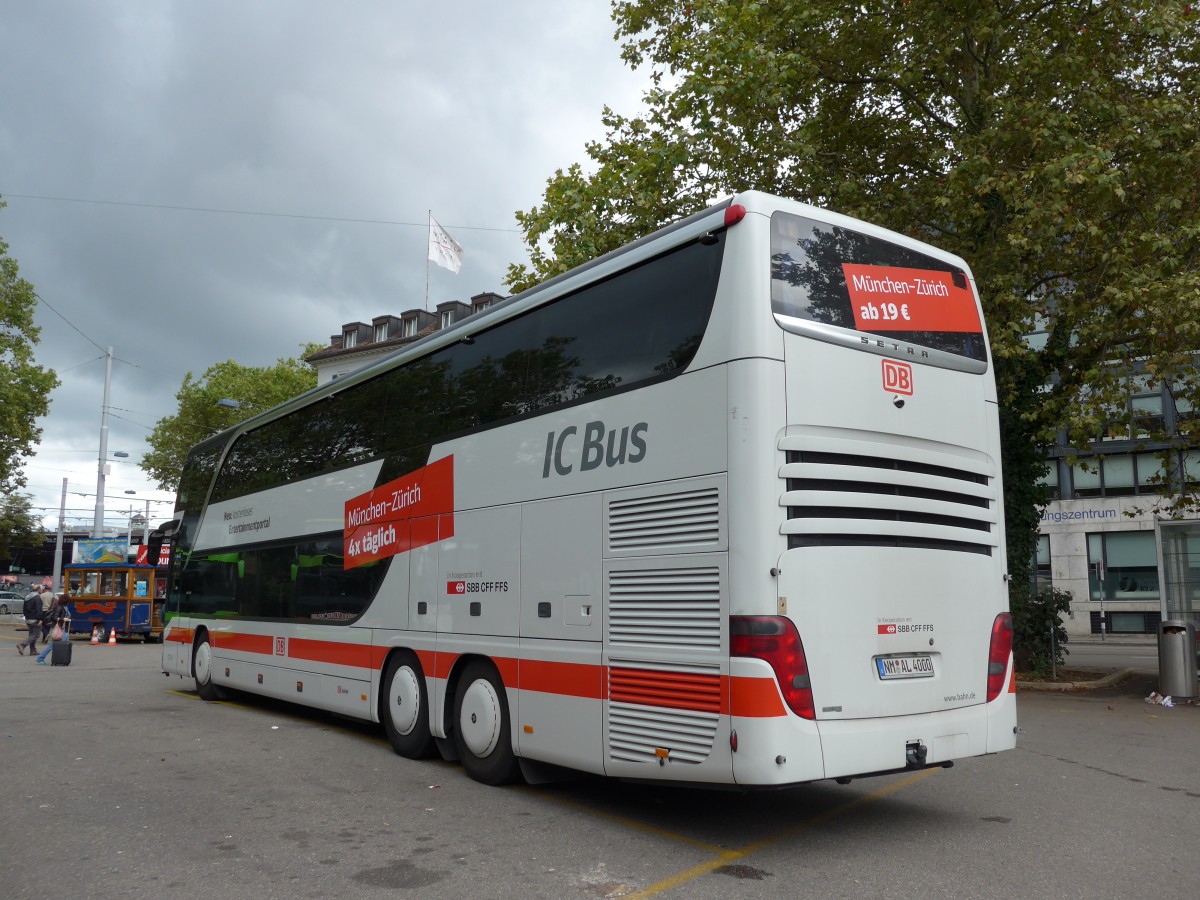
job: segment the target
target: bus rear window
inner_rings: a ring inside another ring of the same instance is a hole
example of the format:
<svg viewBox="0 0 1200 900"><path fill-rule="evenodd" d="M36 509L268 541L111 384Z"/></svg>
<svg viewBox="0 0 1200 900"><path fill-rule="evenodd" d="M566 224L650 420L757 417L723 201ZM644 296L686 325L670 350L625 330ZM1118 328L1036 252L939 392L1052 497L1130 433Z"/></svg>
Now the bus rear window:
<svg viewBox="0 0 1200 900"><path fill-rule="evenodd" d="M976 300L963 270L913 250L840 227L777 211L772 217L771 250L771 286L773 311L778 315L894 339L980 361L988 359Z"/></svg>

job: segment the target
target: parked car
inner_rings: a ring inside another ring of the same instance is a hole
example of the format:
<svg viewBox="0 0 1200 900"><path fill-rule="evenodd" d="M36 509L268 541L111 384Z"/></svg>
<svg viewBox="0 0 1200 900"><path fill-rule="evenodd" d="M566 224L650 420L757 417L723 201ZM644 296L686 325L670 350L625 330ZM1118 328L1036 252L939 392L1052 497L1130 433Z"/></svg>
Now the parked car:
<svg viewBox="0 0 1200 900"><path fill-rule="evenodd" d="M12 591L0 591L0 615L12 613L20 613L22 610L24 598L26 594Z"/></svg>

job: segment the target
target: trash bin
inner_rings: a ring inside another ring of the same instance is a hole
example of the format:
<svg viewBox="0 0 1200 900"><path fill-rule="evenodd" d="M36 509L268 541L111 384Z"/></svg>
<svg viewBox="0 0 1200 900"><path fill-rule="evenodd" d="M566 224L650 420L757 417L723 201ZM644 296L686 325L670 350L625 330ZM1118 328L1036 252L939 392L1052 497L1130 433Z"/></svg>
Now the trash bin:
<svg viewBox="0 0 1200 900"><path fill-rule="evenodd" d="M1161 621L1158 637L1160 692L1168 696L1189 698L1198 696L1197 653L1195 628L1189 621L1172 619Z"/></svg>

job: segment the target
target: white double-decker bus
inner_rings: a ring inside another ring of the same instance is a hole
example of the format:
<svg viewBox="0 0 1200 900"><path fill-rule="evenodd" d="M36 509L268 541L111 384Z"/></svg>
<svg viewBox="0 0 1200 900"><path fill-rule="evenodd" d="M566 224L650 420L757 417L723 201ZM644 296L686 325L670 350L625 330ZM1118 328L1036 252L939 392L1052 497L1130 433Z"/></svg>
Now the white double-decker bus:
<svg viewBox="0 0 1200 900"><path fill-rule="evenodd" d="M161 533L173 543L163 670L192 679L205 699L236 688L381 723L399 755L459 758L472 778L488 783L541 777L555 766L621 778L770 787L920 769L1014 747L1016 719L1002 524L998 418L986 336L972 276L962 260L904 236L792 201L748 191L451 326L196 446L182 475L175 519Z"/></svg>

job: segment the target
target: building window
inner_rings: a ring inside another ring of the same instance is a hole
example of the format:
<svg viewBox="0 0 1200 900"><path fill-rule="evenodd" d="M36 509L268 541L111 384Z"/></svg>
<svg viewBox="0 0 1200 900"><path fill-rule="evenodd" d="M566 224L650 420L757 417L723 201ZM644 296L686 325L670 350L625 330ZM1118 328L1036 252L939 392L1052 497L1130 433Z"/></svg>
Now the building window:
<svg viewBox="0 0 1200 900"><path fill-rule="evenodd" d="M1126 409L1115 408L1111 410L1112 419L1106 426L1101 441L1145 439L1152 436L1152 432L1161 432L1164 427L1163 402L1162 389L1157 384L1150 388L1151 376L1144 374L1132 375L1129 381L1130 399Z"/></svg>
<svg viewBox="0 0 1200 900"><path fill-rule="evenodd" d="M1142 439L1150 437L1156 432L1161 434L1164 429L1164 407L1162 394L1160 389L1156 388L1152 391L1146 390L1143 386L1143 392L1133 396L1131 402L1133 419L1132 424L1132 433L1135 438ZM1144 384L1146 376L1138 376L1138 380Z"/></svg>
<svg viewBox="0 0 1200 900"><path fill-rule="evenodd" d="M383 341L388 338L387 327L387 323L382 323L374 326L374 340L377 342Z"/></svg>
<svg viewBox="0 0 1200 900"><path fill-rule="evenodd" d="M1182 455L1183 479L1185 484L1190 488L1195 488L1200 486L1200 451L1187 451Z"/></svg>
<svg viewBox="0 0 1200 900"><path fill-rule="evenodd" d="M1052 587L1052 575L1051 566L1050 543L1048 535L1040 535L1038 541L1037 548L1035 552L1035 565L1034 584L1035 592Z"/></svg>
<svg viewBox="0 0 1200 900"><path fill-rule="evenodd" d="M1072 467L1073 496L1077 498L1126 496L1130 495L1163 493L1167 489L1168 473L1164 470L1160 455L1156 453L1139 453L1135 454L1114 454L1099 458L1091 458Z"/></svg>
<svg viewBox="0 0 1200 900"><path fill-rule="evenodd" d="M1175 411L1175 433L1185 433L1190 420L1194 420L1198 414L1189 400L1182 395L1187 386L1182 383L1177 383L1172 386L1170 391Z"/></svg>
<svg viewBox="0 0 1200 900"><path fill-rule="evenodd" d="M440 318L440 328L447 328L453 323L452 311L447 310L442 312Z"/></svg>
<svg viewBox="0 0 1200 900"><path fill-rule="evenodd" d="M1091 533L1087 535L1090 599L1104 601L1127 600L1158 601L1159 589L1155 534L1151 531Z"/></svg>
<svg viewBox="0 0 1200 900"><path fill-rule="evenodd" d="M404 321L402 327L402 336L408 338L415 337L417 333L417 318L410 318L405 320Z"/></svg>
<svg viewBox="0 0 1200 900"><path fill-rule="evenodd" d="M1126 455L1104 457L1101 467L1103 479L1103 490L1105 496L1123 496L1135 494L1134 457Z"/></svg>
<svg viewBox="0 0 1200 900"><path fill-rule="evenodd" d="M356 346L357 342L357 332L348 331L343 334L343 349L350 349Z"/></svg>
<svg viewBox="0 0 1200 900"><path fill-rule="evenodd" d="M1072 466L1072 475L1073 493L1075 497L1093 497L1102 496L1102 483L1098 460L1092 459L1087 462L1087 469L1082 463Z"/></svg>
<svg viewBox="0 0 1200 900"><path fill-rule="evenodd" d="M1137 472L1138 493L1168 493L1170 482L1170 474L1164 469L1162 457L1156 453L1141 453L1134 456Z"/></svg>
<svg viewBox="0 0 1200 900"><path fill-rule="evenodd" d="M1053 459L1049 461L1047 471L1038 482L1042 486L1045 491L1045 500L1056 500L1061 499L1061 492L1059 487L1058 466L1057 460Z"/></svg>

